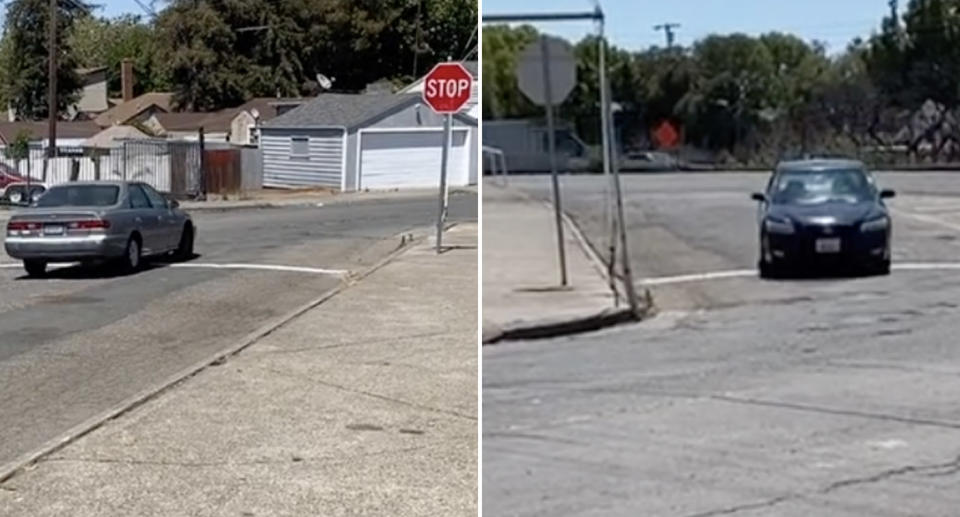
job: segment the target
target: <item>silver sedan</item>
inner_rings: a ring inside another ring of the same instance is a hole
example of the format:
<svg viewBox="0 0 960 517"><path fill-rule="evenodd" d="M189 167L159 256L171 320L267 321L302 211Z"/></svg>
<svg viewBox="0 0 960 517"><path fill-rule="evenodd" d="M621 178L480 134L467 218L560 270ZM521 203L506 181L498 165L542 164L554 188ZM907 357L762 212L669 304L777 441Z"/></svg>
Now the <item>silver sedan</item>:
<svg viewBox="0 0 960 517"><path fill-rule="evenodd" d="M172 254L181 259L192 258L196 229L190 216L180 208L177 202L166 198L149 185L137 182L113 182L100 181L73 183L52 187L30 207L14 214L7 224L5 250L11 257L22 260L29 276L43 276L49 262L74 262L91 263L105 261L115 262L126 271L138 270L144 257Z"/></svg>

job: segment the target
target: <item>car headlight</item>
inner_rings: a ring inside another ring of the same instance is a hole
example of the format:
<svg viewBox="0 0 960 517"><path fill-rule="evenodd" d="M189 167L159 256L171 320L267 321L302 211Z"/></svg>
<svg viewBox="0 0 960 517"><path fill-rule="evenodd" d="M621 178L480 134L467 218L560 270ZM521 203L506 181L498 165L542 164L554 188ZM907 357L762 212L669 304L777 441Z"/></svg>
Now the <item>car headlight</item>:
<svg viewBox="0 0 960 517"><path fill-rule="evenodd" d="M882 217L880 218L874 219L863 223L860 228L861 232L872 232L881 231L885 230L889 228L890 222L888 217Z"/></svg>
<svg viewBox="0 0 960 517"><path fill-rule="evenodd" d="M768 233L789 235L795 233L795 229L793 224L789 220L773 218L767 218L765 221L765 228Z"/></svg>

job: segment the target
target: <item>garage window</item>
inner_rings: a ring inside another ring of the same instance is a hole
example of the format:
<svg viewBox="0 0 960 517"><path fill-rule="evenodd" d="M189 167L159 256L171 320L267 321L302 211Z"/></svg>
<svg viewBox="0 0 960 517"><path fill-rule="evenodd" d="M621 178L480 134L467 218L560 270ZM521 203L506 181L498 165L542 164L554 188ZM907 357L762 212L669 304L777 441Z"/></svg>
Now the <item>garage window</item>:
<svg viewBox="0 0 960 517"><path fill-rule="evenodd" d="M301 159L309 159L309 137L292 137L291 142L291 157Z"/></svg>

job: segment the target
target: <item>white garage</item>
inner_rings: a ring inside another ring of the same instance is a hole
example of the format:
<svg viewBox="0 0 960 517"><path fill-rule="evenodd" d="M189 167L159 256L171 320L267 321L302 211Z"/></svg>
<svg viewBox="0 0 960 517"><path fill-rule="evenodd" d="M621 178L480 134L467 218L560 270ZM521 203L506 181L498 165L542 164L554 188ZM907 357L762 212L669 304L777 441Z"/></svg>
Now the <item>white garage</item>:
<svg viewBox="0 0 960 517"><path fill-rule="evenodd" d="M325 93L298 108L272 120L260 127L265 186L286 188L319 186L348 191L438 187L440 179L444 118L423 105L419 94L343 94ZM456 114L452 120L452 146L448 168L448 184L453 187L475 184L477 180L478 120L467 114Z"/></svg>
<svg viewBox="0 0 960 517"><path fill-rule="evenodd" d="M430 128L408 129L367 129L359 131L359 142L358 189L417 188L438 187L440 182L443 136L443 128ZM452 185L465 185L469 183L470 149L469 128L459 127L452 130L448 169L448 183Z"/></svg>

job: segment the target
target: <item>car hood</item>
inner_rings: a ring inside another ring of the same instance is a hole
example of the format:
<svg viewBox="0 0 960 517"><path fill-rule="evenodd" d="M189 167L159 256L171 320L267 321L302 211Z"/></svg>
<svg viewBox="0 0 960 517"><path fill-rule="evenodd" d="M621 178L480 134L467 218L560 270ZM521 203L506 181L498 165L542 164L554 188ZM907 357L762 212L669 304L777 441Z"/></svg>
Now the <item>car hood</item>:
<svg viewBox="0 0 960 517"><path fill-rule="evenodd" d="M886 209L880 204L873 201L855 203L845 202L832 202L809 205L772 205L767 214L776 217L789 220L795 223L807 225L850 225L886 215Z"/></svg>

